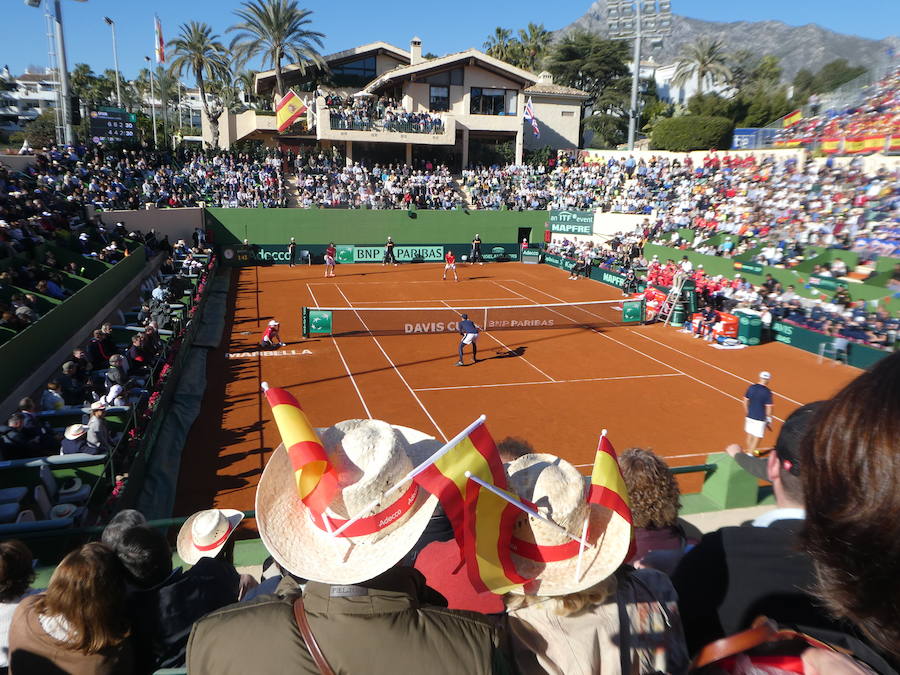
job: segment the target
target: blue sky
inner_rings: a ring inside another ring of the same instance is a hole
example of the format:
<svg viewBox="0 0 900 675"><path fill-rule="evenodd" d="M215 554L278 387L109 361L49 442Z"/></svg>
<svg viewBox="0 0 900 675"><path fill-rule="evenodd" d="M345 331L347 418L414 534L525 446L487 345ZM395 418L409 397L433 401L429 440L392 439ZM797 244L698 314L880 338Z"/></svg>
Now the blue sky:
<svg viewBox="0 0 900 675"><path fill-rule="evenodd" d="M391 2L348 0L319 3L303 0L299 4L313 9L314 28L326 34L324 54L380 39L405 48L413 34L423 39L423 50L439 54L480 46L496 25L517 29L532 21L542 23L550 30L561 28L581 16L588 9L591 0L455 0L451 3ZM62 0L69 67L80 62L88 62L97 73L114 65L109 27L102 21L105 14L117 21L120 65L125 76L131 79L144 64L144 56L153 56L153 13L160 15L166 40L175 36L179 24L191 20L208 21L219 34L235 21L231 10L240 5L238 0L91 0L85 2ZM900 0L819 0L814 3L803 0L755 0L751 3L716 0L671 0L675 13L702 19L724 21L777 19L793 25L817 23L833 30L874 38L900 33ZM42 11L25 6L22 0L3 0L4 38L0 47L0 65L7 64L15 74L31 65L42 67L47 63L47 42Z"/></svg>

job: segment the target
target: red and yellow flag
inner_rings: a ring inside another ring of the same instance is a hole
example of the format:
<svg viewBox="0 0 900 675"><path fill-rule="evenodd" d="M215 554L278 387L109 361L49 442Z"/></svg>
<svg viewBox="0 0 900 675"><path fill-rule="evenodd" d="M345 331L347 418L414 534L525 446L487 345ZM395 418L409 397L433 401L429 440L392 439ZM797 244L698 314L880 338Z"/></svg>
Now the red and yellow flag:
<svg viewBox="0 0 900 675"><path fill-rule="evenodd" d="M823 152L830 154L834 154L840 151L841 143L841 138L826 138L822 140L822 148Z"/></svg>
<svg viewBox="0 0 900 675"><path fill-rule="evenodd" d="M894 152L900 151L900 134L895 134L891 136L888 147L889 151Z"/></svg>
<svg viewBox="0 0 900 675"><path fill-rule="evenodd" d="M799 122L802 118L802 113L799 109L790 113L783 118L783 128L791 127Z"/></svg>
<svg viewBox="0 0 900 675"><path fill-rule="evenodd" d="M291 126L296 121L299 116L307 111L307 107L293 90L289 90L280 100L276 105L276 119L278 131L283 132Z"/></svg>
<svg viewBox="0 0 900 675"><path fill-rule="evenodd" d="M469 481L466 490L464 524L465 531L461 548L463 558L466 562L469 579L476 591L503 594L529 581L517 573L511 555L512 537L515 525L522 512L514 505L474 481Z"/></svg>
<svg viewBox="0 0 900 675"><path fill-rule="evenodd" d="M630 524L633 522L627 489L619 466L616 453L611 443L606 436L602 434L596 453L591 479L591 484L588 496L588 501L608 508L617 513Z"/></svg>
<svg viewBox="0 0 900 675"><path fill-rule="evenodd" d="M271 387L266 390L266 397L272 409L276 424L288 454L294 474L299 497L308 508L318 514L323 513L337 491L337 473L329 461L319 438L297 400L288 391L275 387Z"/></svg>
<svg viewBox="0 0 900 675"><path fill-rule="evenodd" d="M467 478L466 472L502 490L507 490L506 476L494 441L483 422L475 427L453 447L416 476L414 480L429 492L437 497L453 527L456 539L464 555L470 580L476 589L502 593L524 581L516 572L509 555L513 525L520 512L516 507Z"/></svg>
<svg viewBox="0 0 900 675"><path fill-rule="evenodd" d="M854 137L852 138L846 138L844 142L844 154L853 154L860 153L865 151L865 142L863 137Z"/></svg>

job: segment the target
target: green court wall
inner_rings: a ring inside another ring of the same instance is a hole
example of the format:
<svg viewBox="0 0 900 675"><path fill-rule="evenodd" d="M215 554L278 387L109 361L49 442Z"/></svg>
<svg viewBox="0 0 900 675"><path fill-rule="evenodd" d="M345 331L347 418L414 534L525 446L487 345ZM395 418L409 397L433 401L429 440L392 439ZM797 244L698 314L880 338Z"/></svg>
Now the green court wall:
<svg viewBox="0 0 900 675"><path fill-rule="evenodd" d="M399 245L447 244L468 244L477 232L485 244L511 245L517 243L518 228L531 228L530 242L543 241L544 224L548 219L547 211L435 211L312 209L233 209L211 208L206 210L206 227L212 232L216 245L239 244L245 239L256 245L286 245L292 236L296 238L298 247L314 249L330 243L365 246L383 245L389 235Z"/></svg>

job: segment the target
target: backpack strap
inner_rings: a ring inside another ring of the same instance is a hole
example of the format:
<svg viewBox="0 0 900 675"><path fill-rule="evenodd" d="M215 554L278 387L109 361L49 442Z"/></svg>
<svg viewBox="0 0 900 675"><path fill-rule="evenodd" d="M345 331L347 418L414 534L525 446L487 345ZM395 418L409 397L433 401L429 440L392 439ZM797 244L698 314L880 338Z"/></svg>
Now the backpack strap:
<svg viewBox="0 0 900 675"><path fill-rule="evenodd" d="M317 642L314 635L311 630L305 611L302 595L296 599L293 604L293 610L295 619L305 644L317 667L321 675L335 675L335 671L332 669Z"/></svg>

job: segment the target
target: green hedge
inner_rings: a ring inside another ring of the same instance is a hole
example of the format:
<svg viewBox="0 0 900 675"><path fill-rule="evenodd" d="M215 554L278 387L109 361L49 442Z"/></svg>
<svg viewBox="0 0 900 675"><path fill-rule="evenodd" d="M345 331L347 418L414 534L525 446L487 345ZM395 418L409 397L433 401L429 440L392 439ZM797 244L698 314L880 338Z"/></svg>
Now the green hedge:
<svg viewBox="0 0 900 675"><path fill-rule="evenodd" d="M713 148L724 149L730 148L734 126L732 121L726 118L689 115L685 116L660 120L654 127L651 138L651 148L668 151L683 152Z"/></svg>

